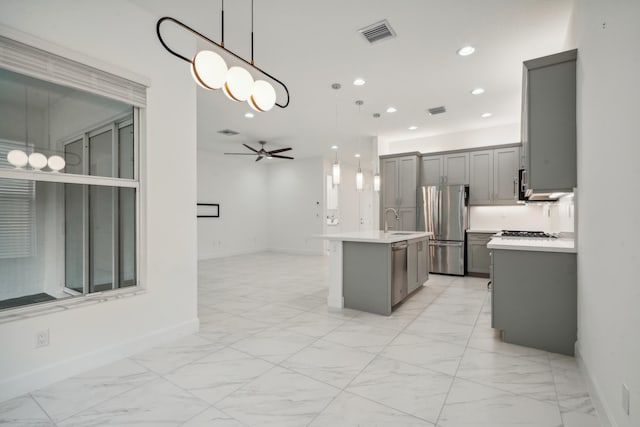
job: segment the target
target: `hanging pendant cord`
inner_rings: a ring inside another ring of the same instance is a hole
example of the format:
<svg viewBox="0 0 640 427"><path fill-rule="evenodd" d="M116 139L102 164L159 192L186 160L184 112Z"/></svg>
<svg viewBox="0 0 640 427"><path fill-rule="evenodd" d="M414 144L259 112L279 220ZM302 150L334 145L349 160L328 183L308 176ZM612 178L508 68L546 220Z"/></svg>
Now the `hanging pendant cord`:
<svg viewBox="0 0 640 427"><path fill-rule="evenodd" d="M254 33L253 29L254 25L254 4L253 0L251 0L251 64L254 65Z"/></svg>
<svg viewBox="0 0 640 427"><path fill-rule="evenodd" d="M224 0L222 0L221 19L221 46L224 47Z"/></svg>

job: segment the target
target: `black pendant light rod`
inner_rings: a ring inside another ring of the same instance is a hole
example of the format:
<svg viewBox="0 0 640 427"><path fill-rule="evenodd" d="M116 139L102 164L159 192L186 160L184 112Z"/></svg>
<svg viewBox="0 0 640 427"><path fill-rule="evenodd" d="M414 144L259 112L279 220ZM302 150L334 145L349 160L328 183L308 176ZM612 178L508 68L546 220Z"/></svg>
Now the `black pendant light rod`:
<svg viewBox="0 0 640 427"><path fill-rule="evenodd" d="M275 77L253 64L253 60L249 62L235 53L223 47L223 45L219 44L178 20L171 17L163 17L158 20L156 28L157 35L162 45L169 53L186 62L190 63L193 61L185 56L175 51L169 47L162 37L161 32L161 26L164 21L169 21L188 31L203 40L213 45L231 55L277 83L283 88L287 96L287 100L285 104L275 103L275 105L281 108L286 108L290 102L290 95L287 86L281 81ZM253 50L253 42L252 44L252 52Z"/></svg>

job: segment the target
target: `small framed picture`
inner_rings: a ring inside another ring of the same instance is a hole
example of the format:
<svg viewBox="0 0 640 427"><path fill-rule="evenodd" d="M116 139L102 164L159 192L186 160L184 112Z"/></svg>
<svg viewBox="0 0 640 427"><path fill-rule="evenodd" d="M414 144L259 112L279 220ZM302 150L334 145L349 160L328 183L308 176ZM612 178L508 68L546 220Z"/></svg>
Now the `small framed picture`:
<svg viewBox="0 0 640 427"><path fill-rule="evenodd" d="M197 203L197 218L220 218L220 211L219 204L201 203Z"/></svg>

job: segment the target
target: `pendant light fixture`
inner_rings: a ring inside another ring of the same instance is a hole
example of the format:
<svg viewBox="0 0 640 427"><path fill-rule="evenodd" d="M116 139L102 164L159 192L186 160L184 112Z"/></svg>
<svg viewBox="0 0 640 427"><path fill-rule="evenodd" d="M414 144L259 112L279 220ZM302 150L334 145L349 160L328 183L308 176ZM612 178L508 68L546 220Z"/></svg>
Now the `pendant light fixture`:
<svg viewBox="0 0 640 427"><path fill-rule="evenodd" d="M376 172L373 178L373 187L374 191L379 192L380 190L381 183L381 179L380 175L378 171L378 167L379 161L376 161ZM376 122L376 144L378 143L379 133L378 127ZM380 118L380 114L378 113L374 113L373 116L374 119L378 119Z"/></svg>
<svg viewBox="0 0 640 427"><path fill-rule="evenodd" d="M358 158L358 168L356 174L356 191L360 192L363 191L364 187L364 183L363 174L360 163L360 154L356 154L355 157Z"/></svg>
<svg viewBox="0 0 640 427"><path fill-rule="evenodd" d="M156 32L162 46L171 54L189 63L192 76L196 83L201 87L208 90L222 89L227 98L235 102L247 102L252 109L259 112L265 112L270 110L275 106L285 108L289 105L290 97L287 86L282 82L270 74L256 66L254 62L253 15L253 0L251 0L251 60L248 61L224 47L224 0L222 0L221 19L221 44L217 43L178 20L170 17L163 17L156 23ZM164 40L161 33L161 27L164 22L170 22L187 31L212 45L216 50L223 54L241 61L248 66L248 70L242 66L233 66L228 68L227 63L219 53L207 49L199 51L191 59L171 49ZM255 80L250 71L265 77L281 86L286 94L286 100L284 104L277 102L277 92L271 83L265 80Z"/></svg>
<svg viewBox="0 0 640 427"><path fill-rule="evenodd" d="M364 180L363 173L361 168L360 159L360 154L356 154L355 156L358 160L358 168L356 174L356 191L361 192L364 188ZM360 117L361 107L365 101L358 100L354 102L358 107L358 123L361 123Z"/></svg>
<svg viewBox="0 0 640 427"><path fill-rule="evenodd" d="M336 144L335 149L335 159L332 165L332 180L334 186L340 184L340 165L338 161L337 152L338 147ZM336 138L337 140L338 128L338 108L337 91L336 94L336 124L335 128L336 132ZM342 86L338 83L334 83L331 87L336 91L340 89Z"/></svg>

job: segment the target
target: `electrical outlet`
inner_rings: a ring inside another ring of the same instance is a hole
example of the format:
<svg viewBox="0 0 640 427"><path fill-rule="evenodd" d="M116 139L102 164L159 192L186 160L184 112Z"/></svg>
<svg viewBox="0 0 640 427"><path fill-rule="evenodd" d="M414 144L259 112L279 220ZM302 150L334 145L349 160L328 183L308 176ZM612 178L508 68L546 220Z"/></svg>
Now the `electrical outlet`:
<svg viewBox="0 0 640 427"><path fill-rule="evenodd" d="M628 386L626 384L622 384L622 407L627 416L628 415L630 414L630 395Z"/></svg>
<svg viewBox="0 0 640 427"><path fill-rule="evenodd" d="M50 333L48 328L47 330L43 330L38 332L36 338L36 348L49 346L50 340Z"/></svg>

